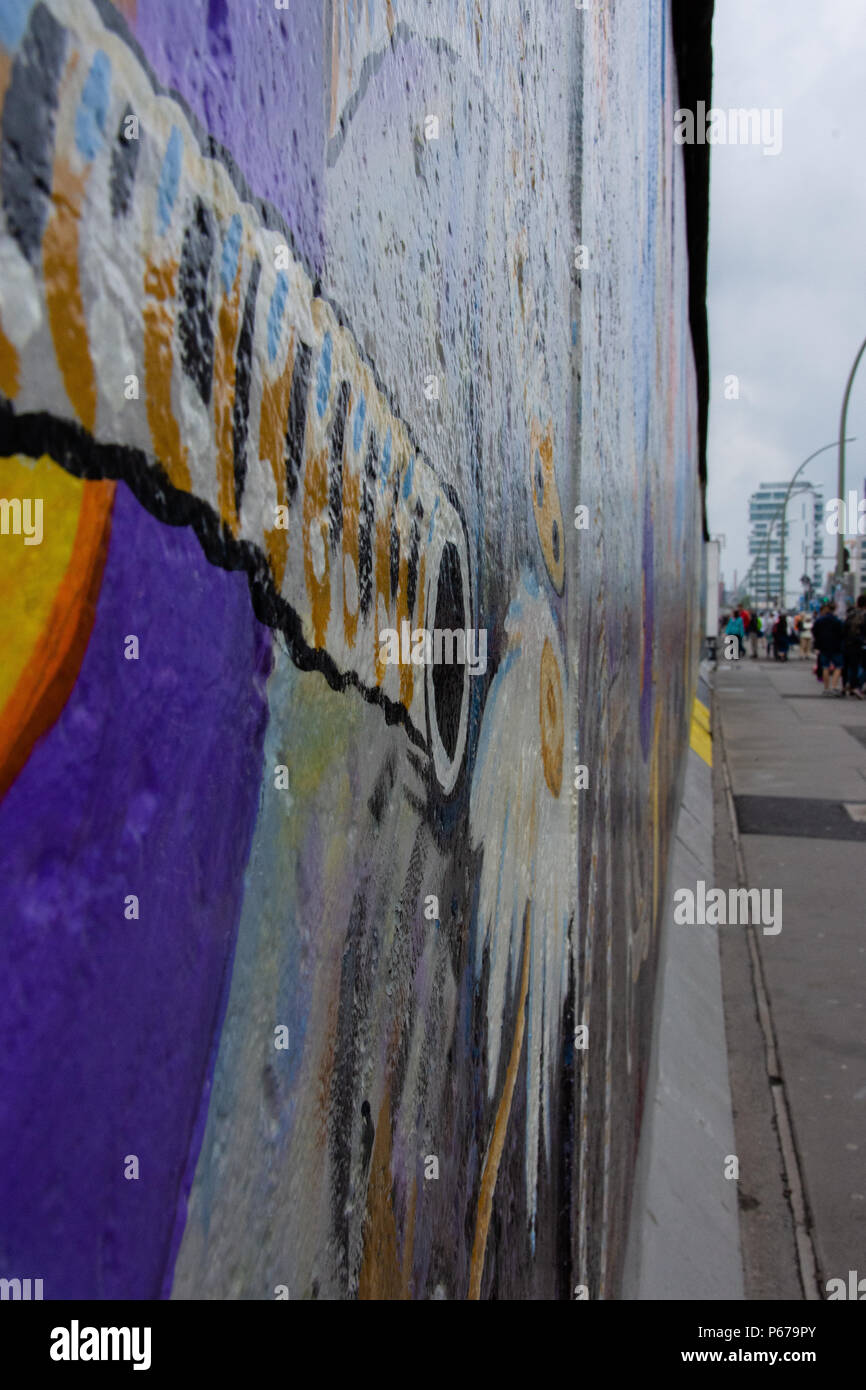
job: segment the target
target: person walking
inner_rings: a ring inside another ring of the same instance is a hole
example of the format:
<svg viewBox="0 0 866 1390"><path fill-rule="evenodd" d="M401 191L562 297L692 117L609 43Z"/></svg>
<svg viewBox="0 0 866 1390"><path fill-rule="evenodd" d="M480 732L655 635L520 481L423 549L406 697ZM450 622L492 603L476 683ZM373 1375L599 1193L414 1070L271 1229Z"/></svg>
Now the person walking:
<svg viewBox="0 0 866 1390"><path fill-rule="evenodd" d="M789 633L787 615L781 611L773 627L773 636L776 660L787 661L787 657L789 642Z"/></svg>
<svg viewBox="0 0 866 1390"><path fill-rule="evenodd" d="M729 619L725 629L725 637L736 635L738 642L738 653L741 657L745 650L745 636L741 614L735 610Z"/></svg>
<svg viewBox="0 0 866 1390"><path fill-rule="evenodd" d="M758 659L758 639L760 631L760 627L757 613L753 611L749 615L749 621L747 630L751 659Z"/></svg>
<svg viewBox="0 0 866 1390"><path fill-rule="evenodd" d="M811 654L813 620L809 613L803 613L802 618L799 636L799 642L801 655L801 659L808 659Z"/></svg>
<svg viewBox="0 0 866 1390"><path fill-rule="evenodd" d="M813 642L818 655L818 667L823 683L823 695L844 694L840 687L843 665L843 654L844 624L836 615L830 602L826 601L821 606L820 613L813 626Z"/></svg>

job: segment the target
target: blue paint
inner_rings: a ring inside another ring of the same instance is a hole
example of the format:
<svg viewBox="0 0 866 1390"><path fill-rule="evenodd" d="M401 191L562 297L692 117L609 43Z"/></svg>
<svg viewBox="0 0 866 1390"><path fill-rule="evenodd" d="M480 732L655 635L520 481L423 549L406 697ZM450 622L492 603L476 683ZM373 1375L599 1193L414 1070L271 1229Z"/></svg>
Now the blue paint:
<svg viewBox="0 0 866 1390"><path fill-rule="evenodd" d="M232 218L224 240L220 271L221 282L225 293L229 293L234 282L237 270L242 232L242 223L239 215L235 214Z"/></svg>
<svg viewBox="0 0 866 1390"><path fill-rule="evenodd" d="M439 499L437 495L435 501L433 511L432 510L428 532L428 545L432 539L434 528L435 519L439 506Z"/></svg>
<svg viewBox="0 0 866 1390"><path fill-rule="evenodd" d="M110 97L111 64L106 53L99 49L94 56L82 93L75 120L75 139L78 150L87 161L92 161L102 147Z"/></svg>
<svg viewBox="0 0 866 1390"><path fill-rule="evenodd" d="M576 320L572 320L571 329L571 336L572 346L577 346L578 336L578 326Z"/></svg>
<svg viewBox="0 0 866 1390"><path fill-rule="evenodd" d="M366 410L365 394L361 393L355 413L353 436L353 446L356 454L360 449L363 438L364 425Z"/></svg>
<svg viewBox="0 0 866 1390"><path fill-rule="evenodd" d="M330 390L332 354L332 337L327 331L324 337L320 356L317 380L317 396L316 400L317 412L320 419L324 416L328 402Z"/></svg>
<svg viewBox="0 0 866 1390"><path fill-rule="evenodd" d="M540 591L537 575L532 571L527 569L522 572L521 576L521 580L528 594L534 598L538 597Z"/></svg>
<svg viewBox="0 0 866 1390"><path fill-rule="evenodd" d="M267 341L269 361L273 362L277 356L283 314L288 292L288 277L285 271L280 271L277 276L275 288L271 300L268 313L267 330Z"/></svg>
<svg viewBox="0 0 866 1390"><path fill-rule="evenodd" d="M500 664L490 690L487 707L491 710L491 718L484 719L479 736L476 757L476 769L480 769L489 755L489 745L493 721L492 712L502 692L503 681L510 668L521 656L522 648L519 643L510 648ZM509 617L515 616L515 604L513 601L509 608ZM506 840L503 834L503 847ZM506 827L508 811L506 811Z"/></svg>
<svg viewBox="0 0 866 1390"><path fill-rule="evenodd" d="M179 189L183 144L181 133L178 127L173 126L170 135L160 174L157 197L159 230L162 235L168 229Z"/></svg>
<svg viewBox="0 0 866 1390"><path fill-rule="evenodd" d="M383 492L390 472L392 442L392 435L390 427L389 427L383 448L380 466L380 479Z"/></svg>
<svg viewBox="0 0 866 1390"><path fill-rule="evenodd" d="M13 52L17 49L25 32L34 0L0 0L0 41L7 50Z"/></svg>
<svg viewBox="0 0 866 1390"><path fill-rule="evenodd" d="M404 478L402 494L404 500L408 499L412 491L414 475L414 465L415 459L413 454L409 459Z"/></svg>

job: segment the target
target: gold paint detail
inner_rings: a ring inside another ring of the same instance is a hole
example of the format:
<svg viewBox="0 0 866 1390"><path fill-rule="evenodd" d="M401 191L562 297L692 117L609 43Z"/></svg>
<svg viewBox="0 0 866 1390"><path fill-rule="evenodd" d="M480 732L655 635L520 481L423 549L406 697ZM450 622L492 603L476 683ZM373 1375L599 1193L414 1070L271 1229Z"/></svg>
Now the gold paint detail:
<svg viewBox="0 0 866 1390"><path fill-rule="evenodd" d="M366 1227L363 1258L359 1278L358 1299L368 1301L398 1301L403 1295L403 1282L392 1196L389 1153L391 1132L390 1104L386 1091L378 1116L370 1163L370 1173L367 1192Z"/></svg>
<svg viewBox="0 0 866 1390"><path fill-rule="evenodd" d="M303 548L305 579L311 607L314 646L320 649L325 647L331 605L330 562L328 531L328 477L327 450L323 449L309 456L305 475L303 509ZM321 578L316 576L313 552L313 532L317 530L324 558L324 569Z"/></svg>
<svg viewBox="0 0 866 1390"><path fill-rule="evenodd" d="M384 601L385 609L390 619L391 604L390 597L390 536L392 511L378 518L375 525L374 562L375 571L374 604L375 622L373 631L375 676L376 685L380 687L386 675L386 664L381 659L380 634L377 630L379 609L378 599L381 594ZM400 631L399 623L396 628L399 641Z"/></svg>
<svg viewBox="0 0 866 1390"><path fill-rule="evenodd" d="M63 158L58 158L55 163L51 210L44 233L42 247L46 305L57 361L71 405L83 427L92 434L96 423L97 394L79 273L79 222L87 176L75 174Z"/></svg>
<svg viewBox="0 0 866 1390"><path fill-rule="evenodd" d="M20 385L20 364L18 352L3 331L2 320L0 318L0 390L8 399L14 399L17 395Z"/></svg>
<svg viewBox="0 0 866 1390"><path fill-rule="evenodd" d="M278 506L288 505L285 462L285 437L294 367L294 332L289 344L284 371L274 380L265 375L263 382L260 418L260 456L270 463L276 488ZM277 590L282 589L289 546L289 529L273 527L264 529L265 545Z"/></svg>
<svg viewBox="0 0 866 1390"><path fill-rule="evenodd" d="M565 539L562 510L554 471L552 422L549 422L543 434L537 421L533 419L530 430L530 483L534 514L540 543L550 581L558 594L563 592L565 574L564 559ZM538 486L539 474L541 479L541 495Z"/></svg>
<svg viewBox="0 0 866 1390"><path fill-rule="evenodd" d="M540 667L540 696L539 713L542 747L542 757L546 782L553 796L558 798L561 792L564 742L564 718L562 684L559 666L549 640L545 638Z"/></svg>
<svg viewBox="0 0 866 1390"><path fill-rule="evenodd" d="M0 391L9 399L16 398L20 385L20 361L18 351L3 331L2 320L2 312L0 312ZM13 57L4 50L0 50L0 109L2 109L12 72Z"/></svg>
<svg viewBox="0 0 866 1390"><path fill-rule="evenodd" d="M525 1031L525 1009L528 992L530 951L530 903L526 903L524 916L523 964L515 1034L506 1074L505 1083L481 1177L476 1228L470 1267L469 1300L479 1300L495 1189L517 1078Z"/></svg>
<svg viewBox="0 0 866 1390"><path fill-rule="evenodd" d="M172 409L172 393L174 308L178 268L177 262L168 262L161 266L150 262L145 273L144 336L144 356L147 415L155 453L175 487L184 492L192 489L187 449L181 439L180 429Z"/></svg>
<svg viewBox="0 0 866 1390"><path fill-rule="evenodd" d="M361 472L345 466L343 473L343 568L342 580L344 617L344 634L347 645L351 650L355 646L360 609L359 544L359 523L361 488ZM353 614L347 602L346 589L346 556L354 567L357 608Z"/></svg>
<svg viewBox="0 0 866 1390"><path fill-rule="evenodd" d="M239 527L235 497L235 476L233 412L235 393L236 358L235 353L239 330L240 271L239 266L230 296L223 298L219 308L214 356L214 417L217 477L220 514L236 537Z"/></svg>
<svg viewBox="0 0 866 1390"><path fill-rule="evenodd" d="M399 563L399 579L397 597L397 631L401 633L403 620L409 621L411 631L413 615L409 613L408 596L408 546L404 543L401 547ZM408 711L412 703L414 687L414 666L410 663L400 666L400 701Z"/></svg>

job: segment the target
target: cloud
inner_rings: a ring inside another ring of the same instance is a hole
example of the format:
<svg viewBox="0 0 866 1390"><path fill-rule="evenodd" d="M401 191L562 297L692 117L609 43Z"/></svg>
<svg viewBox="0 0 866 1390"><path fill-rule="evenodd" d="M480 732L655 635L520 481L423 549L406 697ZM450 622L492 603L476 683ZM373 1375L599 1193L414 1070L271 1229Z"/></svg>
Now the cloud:
<svg viewBox="0 0 866 1390"><path fill-rule="evenodd" d="M777 158L764 157L760 148L716 146L711 153L711 212L708 298L711 364L708 509L711 533L727 536L721 562L728 584L748 568L748 497L761 481L788 479L807 455L836 437L843 391L852 360L866 332L866 260L863 249L866 220L866 184L859 175L862 149L866 146L866 114L862 100L862 53L866 44L866 17L860 0L836 0L831 7L800 0L717 0L714 30L714 106L782 108L784 147ZM866 469L866 365L852 397L848 432L859 439L848 451L849 482L861 486ZM836 494L836 455L832 450L808 468L806 477L823 485L826 498ZM731 372L740 378L740 400L724 400L724 379Z"/></svg>

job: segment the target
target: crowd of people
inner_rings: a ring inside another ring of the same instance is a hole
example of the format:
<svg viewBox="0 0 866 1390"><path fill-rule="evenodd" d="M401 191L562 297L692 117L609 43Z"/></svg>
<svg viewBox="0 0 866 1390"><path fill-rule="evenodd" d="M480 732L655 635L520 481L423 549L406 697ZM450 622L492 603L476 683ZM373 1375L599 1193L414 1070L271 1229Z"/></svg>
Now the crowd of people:
<svg viewBox="0 0 866 1390"><path fill-rule="evenodd" d="M748 651L752 659L759 659L759 643L764 642L766 658L787 662L790 651L799 651L800 659L814 659L813 672L822 685L824 695L847 696L859 699L866 699L866 592L853 604L848 604L845 619L840 618L831 602L823 602L816 617L809 611L790 614L783 611L769 611L763 614L747 609L736 609L721 621L724 637L736 637L741 657Z"/></svg>

